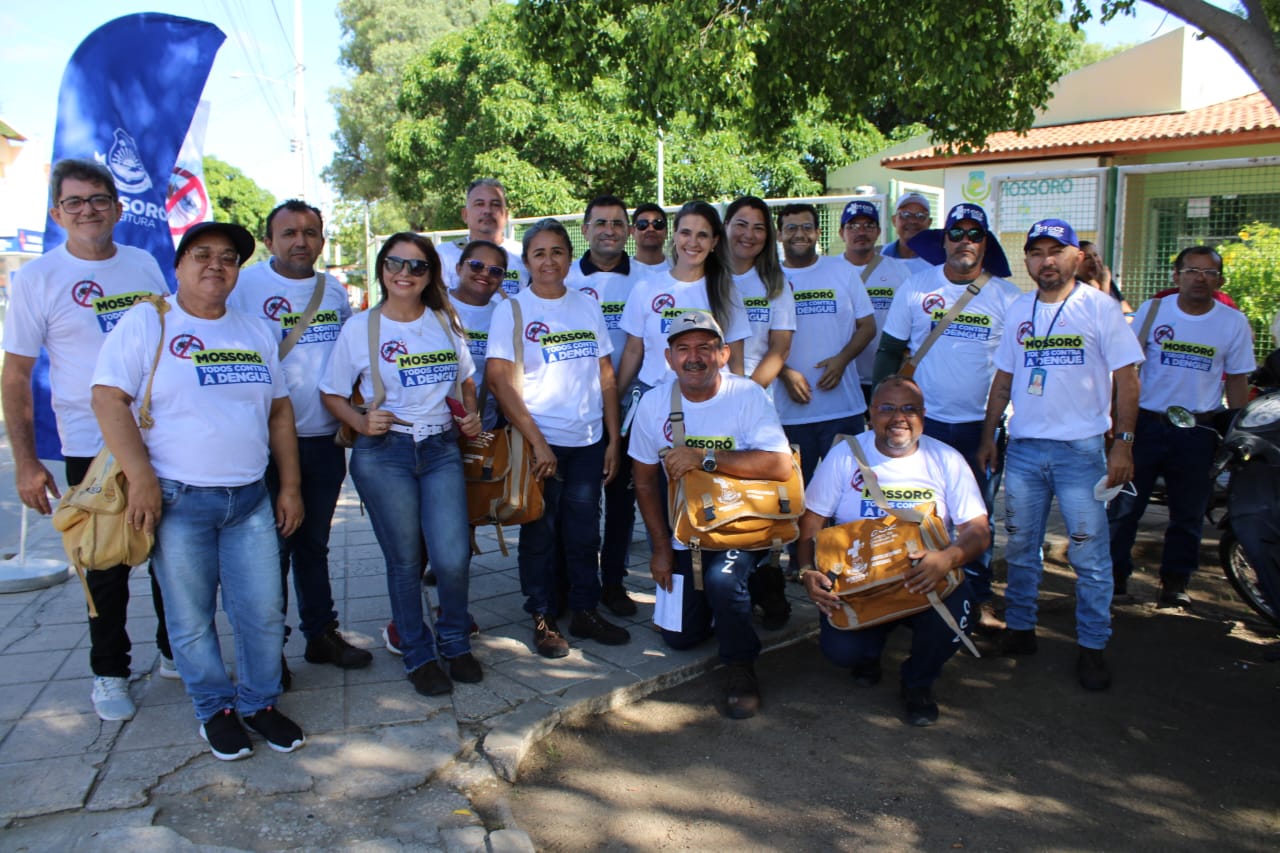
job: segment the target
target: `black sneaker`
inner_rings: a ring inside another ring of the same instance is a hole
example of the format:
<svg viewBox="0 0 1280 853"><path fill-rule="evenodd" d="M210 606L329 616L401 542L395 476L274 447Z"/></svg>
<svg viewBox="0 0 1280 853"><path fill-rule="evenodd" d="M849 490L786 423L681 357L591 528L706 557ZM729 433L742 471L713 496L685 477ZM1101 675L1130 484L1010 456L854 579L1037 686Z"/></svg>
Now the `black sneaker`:
<svg viewBox="0 0 1280 853"><path fill-rule="evenodd" d="M290 753L305 744L305 736L302 730L297 724L277 710L274 706L269 706L245 718L246 725L254 731L263 736L272 750L283 753Z"/></svg>
<svg viewBox="0 0 1280 853"><path fill-rule="evenodd" d="M470 651L453 658L444 658L448 665L448 675L453 682L466 683L480 683L483 678L483 671L479 662Z"/></svg>
<svg viewBox="0 0 1280 853"><path fill-rule="evenodd" d="M625 587L620 583L603 585L601 592L601 602L613 615L621 617L630 617L637 614L637 605L629 596Z"/></svg>
<svg viewBox="0 0 1280 853"><path fill-rule="evenodd" d="M199 733L209 746L212 754L220 760L231 761L247 757L252 753L252 745L248 736L234 711L229 708L224 708L200 726Z"/></svg>
<svg viewBox="0 0 1280 853"><path fill-rule="evenodd" d="M1111 683L1111 676L1105 661L1102 650L1092 649L1080 646L1077 664L1077 672L1080 684L1086 689L1098 691L1108 689Z"/></svg>
<svg viewBox="0 0 1280 853"><path fill-rule="evenodd" d="M630 636L628 631L603 619L595 609L589 610L574 611L569 629L570 634L579 638L593 639L604 645L622 645L629 642Z"/></svg>
<svg viewBox="0 0 1280 853"><path fill-rule="evenodd" d="M880 658L866 658L855 663L852 668L851 673L854 683L861 687L874 687L882 680L882 670Z"/></svg>
<svg viewBox="0 0 1280 853"><path fill-rule="evenodd" d="M426 696L446 695L452 692L452 682L442 669L437 661L432 660L408 673L408 679L419 694Z"/></svg>
<svg viewBox="0 0 1280 853"><path fill-rule="evenodd" d="M1190 609L1193 601L1187 591L1188 578L1184 576L1167 575L1162 577L1162 585L1157 607L1161 609L1177 608L1184 609Z"/></svg>
<svg viewBox="0 0 1280 853"><path fill-rule="evenodd" d="M758 681L753 665L749 663L728 664L725 686L726 707L728 716L733 719L746 719L754 716L758 713L761 703Z"/></svg>
<svg viewBox="0 0 1280 853"><path fill-rule="evenodd" d="M330 663L344 669L355 669L365 667L372 663L372 655L369 651L353 646L342 637L335 622L326 627L323 633L308 640L304 657L307 662L315 664Z"/></svg>
<svg viewBox="0 0 1280 853"><path fill-rule="evenodd" d="M911 688L903 686L901 690L906 722L910 725L918 727L928 727L937 722L939 711L930 686Z"/></svg>
<svg viewBox="0 0 1280 853"><path fill-rule="evenodd" d="M999 648L1002 655L1034 655L1037 651L1037 641L1035 628L1022 630L1018 629L1007 629L1000 638Z"/></svg>
<svg viewBox="0 0 1280 853"><path fill-rule="evenodd" d="M534 643L536 651L540 656L552 659L563 658L569 654L569 645L562 635L554 618L549 617L543 614L537 614L534 618Z"/></svg>

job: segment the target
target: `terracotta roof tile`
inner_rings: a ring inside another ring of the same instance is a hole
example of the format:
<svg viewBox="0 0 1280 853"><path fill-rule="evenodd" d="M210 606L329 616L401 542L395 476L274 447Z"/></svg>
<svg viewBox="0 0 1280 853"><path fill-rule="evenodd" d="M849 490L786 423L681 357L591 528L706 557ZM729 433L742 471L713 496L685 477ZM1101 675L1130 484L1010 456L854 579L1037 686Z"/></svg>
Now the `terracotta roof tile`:
<svg viewBox="0 0 1280 853"><path fill-rule="evenodd" d="M916 169L990 161L1089 155L1110 155L1172 149L1187 149L1226 145L1280 141L1280 114L1262 92L1255 93L1202 108L1179 113L1139 116L1033 128L1023 135L1012 132L1002 132L991 135L982 151L949 156L943 148L932 147L883 159L881 164L889 168Z"/></svg>

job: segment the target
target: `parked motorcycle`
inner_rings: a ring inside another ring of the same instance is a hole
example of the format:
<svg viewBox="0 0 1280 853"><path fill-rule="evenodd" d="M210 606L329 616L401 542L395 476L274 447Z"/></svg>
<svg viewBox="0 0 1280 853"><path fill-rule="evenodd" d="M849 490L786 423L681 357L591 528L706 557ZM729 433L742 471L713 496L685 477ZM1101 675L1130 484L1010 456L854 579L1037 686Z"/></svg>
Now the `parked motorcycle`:
<svg viewBox="0 0 1280 853"><path fill-rule="evenodd" d="M1235 414L1225 426L1218 420L1213 427L1199 423L1195 415L1183 407L1171 407L1167 412L1170 422L1180 428L1209 428L1223 436L1212 473L1215 481L1223 471L1229 472L1225 512L1218 521L1221 531L1219 556L1222 566L1229 581L1248 605L1275 625L1280 626L1280 391L1271 391L1253 399ZM1280 350L1275 350L1251 380L1263 388L1280 386Z"/></svg>

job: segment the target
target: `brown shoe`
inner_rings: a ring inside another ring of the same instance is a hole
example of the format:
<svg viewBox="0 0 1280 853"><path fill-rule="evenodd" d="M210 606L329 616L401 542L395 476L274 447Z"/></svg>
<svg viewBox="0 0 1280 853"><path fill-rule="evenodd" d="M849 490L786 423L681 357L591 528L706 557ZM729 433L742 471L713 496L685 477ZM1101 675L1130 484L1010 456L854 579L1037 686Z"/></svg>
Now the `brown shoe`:
<svg viewBox="0 0 1280 853"><path fill-rule="evenodd" d="M757 678L752 663L740 663L727 665L726 688L726 704L728 716L734 719L746 719L752 717L758 712L761 702Z"/></svg>
<svg viewBox="0 0 1280 853"><path fill-rule="evenodd" d="M535 649L539 655L548 658L561 658L569 655L569 645L559 630L554 618L538 613L534 618L534 637Z"/></svg>

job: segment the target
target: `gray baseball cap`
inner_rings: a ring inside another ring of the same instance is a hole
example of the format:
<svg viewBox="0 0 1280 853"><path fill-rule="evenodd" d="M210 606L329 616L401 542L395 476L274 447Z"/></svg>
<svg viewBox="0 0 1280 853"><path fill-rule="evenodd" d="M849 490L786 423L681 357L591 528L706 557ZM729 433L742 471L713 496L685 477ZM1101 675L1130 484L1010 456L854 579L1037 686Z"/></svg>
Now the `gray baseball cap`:
<svg viewBox="0 0 1280 853"><path fill-rule="evenodd" d="M669 328L667 336L668 345L672 343L677 337L688 332L699 330L709 332L723 341L723 333L713 316L709 312L698 310L689 310L673 320Z"/></svg>

